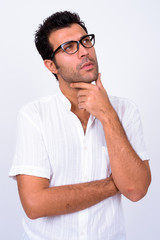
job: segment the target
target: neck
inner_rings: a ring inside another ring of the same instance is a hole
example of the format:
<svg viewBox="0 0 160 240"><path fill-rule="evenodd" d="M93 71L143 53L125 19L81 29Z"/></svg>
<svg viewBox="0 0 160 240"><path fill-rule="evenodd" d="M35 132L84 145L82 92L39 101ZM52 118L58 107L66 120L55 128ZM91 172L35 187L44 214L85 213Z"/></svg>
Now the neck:
<svg viewBox="0 0 160 240"><path fill-rule="evenodd" d="M86 125L87 125L88 120L90 115L85 109L79 109L78 106L78 101L77 96L79 89L74 89L70 87L70 83L64 82L65 81L61 82L60 80L59 85L59 86L62 92L67 98L71 103L71 111L80 119L81 123L82 123Z"/></svg>

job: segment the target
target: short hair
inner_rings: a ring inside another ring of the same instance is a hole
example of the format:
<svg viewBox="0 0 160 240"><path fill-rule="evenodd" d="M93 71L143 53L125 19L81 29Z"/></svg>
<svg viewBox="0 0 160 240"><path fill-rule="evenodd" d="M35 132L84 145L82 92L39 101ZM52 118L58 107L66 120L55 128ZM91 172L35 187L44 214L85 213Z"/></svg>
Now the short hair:
<svg viewBox="0 0 160 240"><path fill-rule="evenodd" d="M53 14L47 18L43 21L43 24L40 24L38 29L35 34L35 44L37 49L43 60L48 59L52 60L53 47L49 42L49 35L54 31L68 27L73 24L78 24L84 29L86 33L88 33L87 29L83 21L82 21L77 13L72 13L68 11L65 11L61 12L57 12ZM56 74L54 74L56 78L57 78Z"/></svg>

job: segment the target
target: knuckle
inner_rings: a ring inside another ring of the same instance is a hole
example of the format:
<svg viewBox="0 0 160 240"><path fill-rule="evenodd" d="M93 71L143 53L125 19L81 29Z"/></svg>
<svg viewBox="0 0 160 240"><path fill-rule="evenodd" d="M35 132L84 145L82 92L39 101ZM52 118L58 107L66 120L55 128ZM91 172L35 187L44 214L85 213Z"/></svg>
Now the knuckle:
<svg viewBox="0 0 160 240"><path fill-rule="evenodd" d="M91 101L92 97L90 96L87 97L87 102Z"/></svg>
<svg viewBox="0 0 160 240"><path fill-rule="evenodd" d="M90 95L94 95L94 90L90 90Z"/></svg>

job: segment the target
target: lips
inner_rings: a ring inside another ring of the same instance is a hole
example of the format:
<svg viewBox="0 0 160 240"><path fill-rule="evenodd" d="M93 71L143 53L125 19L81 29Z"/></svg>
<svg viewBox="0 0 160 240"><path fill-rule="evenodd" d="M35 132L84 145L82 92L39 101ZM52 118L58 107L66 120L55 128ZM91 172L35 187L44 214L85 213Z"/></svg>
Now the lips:
<svg viewBox="0 0 160 240"><path fill-rule="evenodd" d="M89 69L93 67L95 65L91 62L88 62L84 63L81 67L81 69Z"/></svg>

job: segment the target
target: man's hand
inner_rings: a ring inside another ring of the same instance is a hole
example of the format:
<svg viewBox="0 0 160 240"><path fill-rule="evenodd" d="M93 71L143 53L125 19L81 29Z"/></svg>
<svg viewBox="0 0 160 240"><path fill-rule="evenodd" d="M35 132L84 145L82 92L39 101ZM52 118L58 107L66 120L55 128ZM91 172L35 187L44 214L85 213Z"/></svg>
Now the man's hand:
<svg viewBox="0 0 160 240"><path fill-rule="evenodd" d="M96 81L96 85L91 84L87 83L81 83L83 82L77 83L71 83L70 87L71 86L73 88L80 89L77 96L78 98L78 106L80 109L84 109L97 118L101 121L108 112L113 109L108 97L107 93L102 84L100 77L100 72Z"/></svg>

